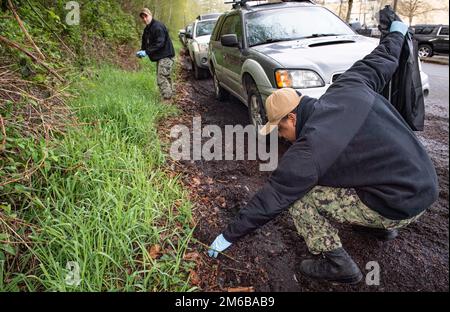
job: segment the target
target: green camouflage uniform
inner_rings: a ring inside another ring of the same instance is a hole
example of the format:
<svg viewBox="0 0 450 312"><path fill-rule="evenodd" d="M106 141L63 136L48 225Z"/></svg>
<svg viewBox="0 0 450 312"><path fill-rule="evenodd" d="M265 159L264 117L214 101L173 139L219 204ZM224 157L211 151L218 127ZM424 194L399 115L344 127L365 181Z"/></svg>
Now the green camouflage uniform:
<svg viewBox="0 0 450 312"><path fill-rule="evenodd" d="M173 58L163 58L157 62L157 83L160 90L161 96L165 99L170 99L173 94L173 88L171 75L174 62Z"/></svg>
<svg viewBox="0 0 450 312"><path fill-rule="evenodd" d="M323 187L324 186L316 186L306 195L291 206L289 210L292 216L298 232L304 239L311 253L316 254L333 250L342 246L337 229L332 226L326 218L329 218L341 223L348 223L362 226L385 229L396 229L406 226L421 216L421 214L410 219L404 220L391 220L384 217L369 208L363 204L357 195L354 189Z"/></svg>

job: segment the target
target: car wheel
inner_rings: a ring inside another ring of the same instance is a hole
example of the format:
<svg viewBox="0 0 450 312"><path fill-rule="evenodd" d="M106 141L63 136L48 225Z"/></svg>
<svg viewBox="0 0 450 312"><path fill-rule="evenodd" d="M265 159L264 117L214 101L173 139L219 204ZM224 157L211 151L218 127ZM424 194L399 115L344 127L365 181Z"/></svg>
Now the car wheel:
<svg viewBox="0 0 450 312"><path fill-rule="evenodd" d="M433 50L431 46L426 44L424 44L419 46L418 53L419 57L429 57L433 56Z"/></svg>
<svg viewBox="0 0 450 312"><path fill-rule="evenodd" d="M247 90L248 96L248 109L250 122L256 127L264 125L267 121L267 119L264 106L261 95L255 84L251 83Z"/></svg>
<svg viewBox="0 0 450 312"><path fill-rule="evenodd" d="M195 61L192 61L192 67L195 79L198 80L205 78L206 74L206 70L205 70L201 68L196 65Z"/></svg>
<svg viewBox="0 0 450 312"><path fill-rule="evenodd" d="M220 101L224 101L228 96L228 92L221 86L220 85L218 78L213 68L213 80L215 95L216 99Z"/></svg>

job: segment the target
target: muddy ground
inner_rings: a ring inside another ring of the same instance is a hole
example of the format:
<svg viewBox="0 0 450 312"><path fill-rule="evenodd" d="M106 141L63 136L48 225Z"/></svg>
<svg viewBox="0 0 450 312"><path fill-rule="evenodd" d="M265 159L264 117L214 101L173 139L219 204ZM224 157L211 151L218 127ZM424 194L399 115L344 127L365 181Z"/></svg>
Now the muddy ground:
<svg viewBox="0 0 450 312"><path fill-rule="evenodd" d="M197 224L194 237L199 241L189 256L196 258L198 265L192 277L201 290L210 291L228 290L237 287L252 287L257 291L449 291L449 252L448 141L448 113L445 117L428 112L426 130L421 136L433 159L438 173L441 190L439 199L418 222L400 231L399 237L393 241L383 243L354 233L349 226L337 224L343 244L363 271L367 273L366 264L370 261L378 261L381 271L380 286L367 286L364 281L355 286L338 285L310 280L297 273L296 266L310 255L302 238L298 235L287 212L235 244L216 260L207 258L205 245L210 244L239 210L265 182L270 173L259 171L258 161L194 161L170 162L172 172L181 175L183 183L190 189L191 197L195 204L194 217ZM169 142L168 133L170 126L176 124L191 125L193 116L201 116L203 125L214 124L221 126L240 124L246 126L249 122L247 108L233 97L223 103L215 100L211 78L198 81L193 79L190 66L184 57L180 57L181 65L178 71L177 92L177 105L181 111L180 115L165 123L161 130L165 142ZM286 150L286 146L280 146L281 153Z"/></svg>

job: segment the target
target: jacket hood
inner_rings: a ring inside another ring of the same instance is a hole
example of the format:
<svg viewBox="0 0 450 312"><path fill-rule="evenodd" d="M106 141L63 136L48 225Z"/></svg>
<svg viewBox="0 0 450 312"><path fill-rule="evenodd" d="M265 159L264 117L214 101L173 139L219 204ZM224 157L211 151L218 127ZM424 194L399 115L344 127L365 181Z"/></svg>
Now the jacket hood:
<svg viewBox="0 0 450 312"><path fill-rule="evenodd" d="M343 72L356 62L371 52L378 44L378 39L365 37L357 35L347 35L341 36L325 37L295 40L284 42L280 42L252 47L252 49L270 57L282 66L280 68L297 69L310 69L315 71L325 78L325 82L329 83L333 74Z"/></svg>

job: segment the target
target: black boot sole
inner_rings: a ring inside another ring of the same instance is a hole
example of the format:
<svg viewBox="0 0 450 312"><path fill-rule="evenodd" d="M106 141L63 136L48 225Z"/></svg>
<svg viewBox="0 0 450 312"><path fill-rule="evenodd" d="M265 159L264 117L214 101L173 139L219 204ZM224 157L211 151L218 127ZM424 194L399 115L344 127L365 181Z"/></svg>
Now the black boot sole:
<svg viewBox="0 0 450 312"><path fill-rule="evenodd" d="M300 270L300 273L301 275L314 280L319 281L324 281L333 283L346 284L352 285L353 284L358 284L363 279L363 275L360 271L358 275L336 279L323 279L312 276L310 276Z"/></svg>
<svg viewBox="0 0 450 312"><path fill-rule="evenodd" d="M329 282L343 284L356 284L360 283L363 278L363 276L361 272L356 276L348 277L332 280L328 280Z"/></svg>

